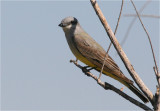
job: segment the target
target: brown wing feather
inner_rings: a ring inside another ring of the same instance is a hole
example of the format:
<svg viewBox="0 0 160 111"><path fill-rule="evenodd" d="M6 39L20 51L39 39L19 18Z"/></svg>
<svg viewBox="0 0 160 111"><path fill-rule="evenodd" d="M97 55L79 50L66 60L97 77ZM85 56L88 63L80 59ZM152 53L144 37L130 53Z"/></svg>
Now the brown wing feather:
<svg viewBox="0 0 160 111"><path fill-rule="evenodd" d="M106 51L93 39L86 33L80 33L82 34L78 34L74 36L74 42L76 47L82 55L88 59L88 60L99 68L103 67L102 66ZM105 62L104 69L104 71L111 73L119 78L120 78L126 82L131 84L134 83L123 74L118 66L110 56L109 55Z"/></svg>

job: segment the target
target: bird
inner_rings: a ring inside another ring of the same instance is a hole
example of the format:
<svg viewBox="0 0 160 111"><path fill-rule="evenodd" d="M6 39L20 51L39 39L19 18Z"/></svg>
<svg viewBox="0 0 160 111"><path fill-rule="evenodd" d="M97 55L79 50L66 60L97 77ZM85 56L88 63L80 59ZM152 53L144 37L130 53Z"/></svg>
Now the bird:
<svg viewBox="0 0 160 111"><path fill-rule="evenodd" d="M76 58L78 60L79 60L88 66L91 67L100 72L103 64L104 59L106 52L102 47L102 46L95 41L81 26L79 22L75 17L70 16L63 19L62 20L59 25L63 30L70 49ZM105 62L103 70L103 74L112 78L118 81L127 87L135 94L145 103L149 102L148 101L147 97L137 88L134 86L133 81L127 78L120 69L114 60L108 55L106 59L105 58Z"/></svg>

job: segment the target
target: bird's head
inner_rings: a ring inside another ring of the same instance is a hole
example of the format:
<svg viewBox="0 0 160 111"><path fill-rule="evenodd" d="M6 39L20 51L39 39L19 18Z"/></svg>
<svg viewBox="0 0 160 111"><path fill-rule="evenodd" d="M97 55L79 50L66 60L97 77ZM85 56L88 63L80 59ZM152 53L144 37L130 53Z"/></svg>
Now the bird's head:
<svg viewBox="0 0 160 111"><path fill-rule="evenodd" d="M63 19L59 25L59 26L63 28L63 30L68 30L75 29L76 25L78 24L78 20L74 17L67 17Z"/></svg>

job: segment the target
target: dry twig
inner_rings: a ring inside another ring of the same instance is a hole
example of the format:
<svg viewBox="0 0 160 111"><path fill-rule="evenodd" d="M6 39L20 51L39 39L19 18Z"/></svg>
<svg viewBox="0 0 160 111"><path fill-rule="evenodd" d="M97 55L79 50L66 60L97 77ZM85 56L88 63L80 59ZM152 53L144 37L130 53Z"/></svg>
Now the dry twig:
<svg viewBox="0 0 160 111"><path fill-rule="evenodd" d="M112 41L109 46L105 55L102 67L100 73L99 78L99 80L102 74L105 62L106 58L108 58L108 54L112 44ZM116 34L119 24L122 12L124 0L122 0L121 7L118 19L117 23L114 34Z"/></svg>
<svg viewBox="0 0 160 111"><path fill-rule="evenodd" d="M153 110L149 108L149 107L142 103L131 97L117 88L110 84L106 82L99 81L99 79L94 75L90 72L88 71L90 70L85 69L85 72L83 68L85 67L83 67L76 62L77 61L71 60L69 61L72 62L79 68L88 76L93 78L93 79L97 81L98 84L106 90L111 90L115 92L127 100L139 107L145 110L147 110L151 111Z"/></svg>
<svg viewBox="0 0 160 111"><path fill-rule="evenodd" d="M125 35L121 43L120 42L121 46L123 46L128 37L128 36L133 25L137 18L138 17L134 17L130 24L129 23L129 27L127 29L129 30L127 30ZM139 11L139 15L151 1L152 0L147 0L144 5L143 5Z"/></svg>
<svg viewBox="0 0 160 111"><path fill-rule="evenodd" d="M134 8L139 19L143 28L146 33L150 44L153 57L153 58L155 65L155 66L157 73L159 73L158 68L156 61L154 52L153 48L149 34L144 25L140 17L135 5L133 1L131 0L130 0L133 5ZM159 83L160 80L158 80L158 83L160 87L160 81Z"/></svg>
<svg viewBox="0 0 160 111"><path fill-rule="evenodd" d="M147 97L151 102L152 104L154 100L154 97L152 93L147 87L136 72L135 71L129 60L124 52L121 47L113 32L110 27L103 14L96 1L97 0L91 0L91 3L96 13L105 29L110 39L118 53L126 67L128 71L136 83L142 91Z"/></svg>
<svg viewBox="0 0 160 111"><path fill-rule="evenodd" d="M160 75L157 71L155 67L153 67L153 69L155 73L156 78L158 83L160 83L160 78L159 80L160 76Z"/></svg>
<svg viewBox="0 0 160 111"><path fill-rule="evenodd" d="M156 15L151 15L145 14L141 14L138 16L143 17L154 18L158 18L159 20L160 16ZM137 17L137 14L124 14L125 17Z"/></svg>

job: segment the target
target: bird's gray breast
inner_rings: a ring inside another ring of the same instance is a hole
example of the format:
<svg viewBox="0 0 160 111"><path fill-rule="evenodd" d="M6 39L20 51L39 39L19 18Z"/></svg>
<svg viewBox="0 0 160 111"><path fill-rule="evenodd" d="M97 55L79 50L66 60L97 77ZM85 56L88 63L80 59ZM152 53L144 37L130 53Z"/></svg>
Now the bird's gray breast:
<svg viewBox="0 0 160 111"><path fill-rule="evenodd" d="M66 32L65 37L66 35L66 39L71 50L73 54L77 57L81 55L78 49L77 48L74 40L75 38L74 34L72 34L68 33L68 35Z"/></svg>

